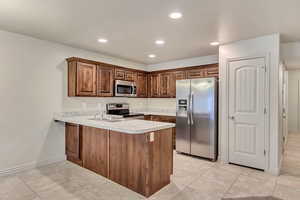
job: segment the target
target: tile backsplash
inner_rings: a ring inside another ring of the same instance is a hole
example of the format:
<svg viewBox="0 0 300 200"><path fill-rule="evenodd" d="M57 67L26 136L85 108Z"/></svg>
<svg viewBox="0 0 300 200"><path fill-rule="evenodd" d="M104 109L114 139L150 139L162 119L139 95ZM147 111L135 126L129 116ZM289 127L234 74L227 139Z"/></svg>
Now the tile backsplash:
<svg viewBox="0 0 300 200"><path fill-rule="evenodd" d="M175 113L176 111L176 99L174 98L149 98L148 101L147 110L150 111L158 112Z"/></svg>
<svg viewBox="0 0 300 200"><path fill-rule="evenodd" d="M63 112L84 111L90 111L95 110L104 109L107 103L129 103L131 112L136 112L147 111L164 112L175 112L176 108L176 99L172 98L124 98L120 97L102 98L94 98L88 97L90 98L78 97L66 97L63 102L62 108Z"/></svg>

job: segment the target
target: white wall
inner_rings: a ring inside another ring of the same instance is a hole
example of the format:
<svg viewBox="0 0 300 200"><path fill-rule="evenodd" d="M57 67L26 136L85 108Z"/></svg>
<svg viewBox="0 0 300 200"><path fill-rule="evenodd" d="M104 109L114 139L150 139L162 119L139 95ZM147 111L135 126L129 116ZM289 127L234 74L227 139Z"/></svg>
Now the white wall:
<svg viewBox="0 0 300 200"><path fill-rule="evenodd" d="M288 131L292 133L300 133L300 98L299 94L300 90L299 84L300 86L300 70L290 70L288 73Z"/></svg>
<svg viewBox="0 0 300 200"><path fill-rule="evenodd" d="M67 98L67 64L65 60L67 57L76 56L105 62L138 69L145 69L144 65L110 57L91 52L73 48L58 44L4 31L0 31L0 97L1 101L0 106L0 125L1 129L0 140L0 173L11 172L14 168L15 170L32 167L38 163L46 163L51 161L64 159L64 125L52 121L54 111L55 112L79 110L96 108L98 102L121 102L125 101L130 103L134 110L143 110L147 104L147 99L107 98Z"/></svg>
<svg viewBox="0 0 300 200"><path fill-rule="evenodd" d="M220 89L219 98L220 106L219 110L220 114L220 131L219 129L221 147L220 148L221 158L224 162L228 162L228 124L228 110L226 105L228 105L227 81L227 58L236 58L247 57L257 55L269 55L269 64L268 62L270 76L269 85L270 85L269 92L269 137L270 137L269 146L267 150L268 156L268 162L267 171L274 174L278 174L280 170L281 153L279 153L279 148L280 143L279 136L279 124L278 126L279 116L278 108L279 102L279 58L280 52L279 50L280 40L279 33L247 40L240 41L226 45L220 46L219 51L220 80Z"/></svg>
<svg viewBox="0 0 300 200"><path fill-rule="evenodd" d="M291 70L294 69L300 69L300 42L291 42L289 43L282 43L281 46L281 59L284 61L287 68L287 69Z"/></svg>
<svg viewBox="0 0 300 200"><path fill-rule="evenodd" d="M183 67L195 66L202 65L218 63L218 55L212 55L208 56L198 57L193 58L177 60L173 61L156 64L152 65L148 65L147 68L148 71L155 71L160 70L173 69Z"/></svg>

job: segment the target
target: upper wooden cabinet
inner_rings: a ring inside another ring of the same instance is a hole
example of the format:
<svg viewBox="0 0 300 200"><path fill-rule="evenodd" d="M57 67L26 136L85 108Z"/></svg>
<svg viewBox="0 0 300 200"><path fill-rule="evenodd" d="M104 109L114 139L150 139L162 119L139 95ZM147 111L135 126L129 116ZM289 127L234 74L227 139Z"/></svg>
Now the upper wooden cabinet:
<svg viewBox="0 0 300 200"><path fill-rule="evenodd" d="M137 97L139 97L146 98L148 95L147 90L148 92L147 83L147 74L145 73L137 73L136 83L137 89Z"/></svg>
<svg viewBox="0 0 300 200"><path fill-rule="evenodd" d="M137 72L132 70L116 67L115 70L115 79L118 80L134 81L136 81L137 77Z"/></svg>
<svg viewBox="0 0 300 200"><path fill-rule="evenodd" d="M184 71L175 71L174 74L175 72L175 76L176 80L181 80L186 79L186 72Z"/></svg>
<svg viewBox="0 0 300 200"><path fill-rule="evenodd" d="M129 71L125 71L125 80L128 81L132 81L136 82L137 80L137 72Z"/></svg>
<svg viewBox="0 0 300 200"><path fill-rule="evenodd" d="M109 97L113 96L114 86L114 68L110 66L99 65L97 71L97 96L105 96Z"/></svg>
<svg viewBox="0 0 300 200"><path fill-rule="evenodd" d="M118 80L125 80L125 70L117 68L115 68L115 79Z"/></svg>
<svg viewBox="0 0 300 200"><path fill-rule="evenodd" d="M201 69L197 69L189 70L185 73L187 73L187 79L201 78L205 77L205 70L204 70L200 68Z"/></svg>
<svg viewBox="0 0 300 200"><path fill-rule="evenodd" d="M215 67L210 67L206 69L205 76L206 77L218 77L219 75L219 67L217 66L213 66Z"/></svg>
<svg viewBox="0 0 300 200"><path fill-rule="evenodd" d="M171 98L176 96L176 80L175 73L173 72L167 72L160 74L160 88L159 86L160 92L160 97L169 97Z"/></svg>
<svg viewBox="0 0 300 200"><path fill-rule="evenodd" d="M152 74L149 74L148 82L149 84L148 88L149 92L149 97L153 98L158 97L160 97L160 75L158 74L152 73L154 74L150 73Z"/></svg>
<svg viewBox="0 0 300 200"><path fill-rule="evenodd" d="M68 63L68 96L100 96L98 97L107 96L113 96L114 66L107 64L90 61L77 58L71 58L67 59Z"/></svg>
<svg viewBox="0 0 300 200"><path fill-rule="evenodd" d="M219 77L219 69L218 64L211 64L199 66L178 68L176 69L149 72L121 67L94 61L73 57L67 59L68 63L68 96L74 96L109 97L114 96L114 80L123 80L135 82L137 87L137 97L147 98L145 97L156 98L172 98L176 97L176 80L190 79L210 77Z"/></svg>
<svg viewBox="0 0 300 200"><path fill-rule="evenodd" d="M79 96L96 96L96 80L97 66L93 64L88 64L80 62L78 62L77 65L77 75L76 83L77 81L76 88L76 94Z"/></svg>

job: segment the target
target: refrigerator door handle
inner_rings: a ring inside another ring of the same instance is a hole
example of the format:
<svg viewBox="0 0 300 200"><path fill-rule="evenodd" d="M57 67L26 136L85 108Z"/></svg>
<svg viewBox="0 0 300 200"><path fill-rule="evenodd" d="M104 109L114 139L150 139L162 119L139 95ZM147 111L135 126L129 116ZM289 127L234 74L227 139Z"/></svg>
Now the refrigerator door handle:
<svg viewBox="0 0 300 200"><path fill-rule="evenodd" d="M194 122L193 117L193 104L194 96L193 91L190 96L190 104L189 102L190 106L190 123L192 126Z"/></svg>
<svg viewBox="0 0 300 200"><path fill-rule="evenodd" d="M191 124L190 119L190 94L188 97L187 113L187 124L190 125Z"/></svg>

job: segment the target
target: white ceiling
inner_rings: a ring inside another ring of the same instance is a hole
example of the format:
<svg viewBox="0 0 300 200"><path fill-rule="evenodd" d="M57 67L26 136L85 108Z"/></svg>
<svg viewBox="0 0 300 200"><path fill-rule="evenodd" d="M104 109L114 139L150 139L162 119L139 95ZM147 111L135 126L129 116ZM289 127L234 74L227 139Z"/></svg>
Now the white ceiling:
<svg viewBox="0 0 300 200"><path fill-rule="evenodd" d="M300 41L299 11L300 5L300 0L85 0L0 0L0 29L21 33L32 36L110 55L146 64L153 64L173 60L214 54L218 53L218 48L210 46L209 43L217 40L224 43L278 32L282 34L282 41L287 42ZM172 20L168 18L168 14L173 11L179 11L183 13L183 18L179 20ZM157 39L164 39L167 43L162 47L157 47L154 42ZM110 41L106 44L101 44L96 41L101 37L106 38ZM152 60L146 56L153 53L158 56Z"/></svg>

